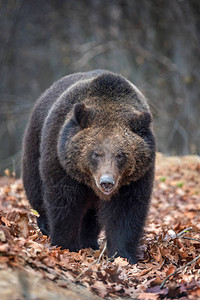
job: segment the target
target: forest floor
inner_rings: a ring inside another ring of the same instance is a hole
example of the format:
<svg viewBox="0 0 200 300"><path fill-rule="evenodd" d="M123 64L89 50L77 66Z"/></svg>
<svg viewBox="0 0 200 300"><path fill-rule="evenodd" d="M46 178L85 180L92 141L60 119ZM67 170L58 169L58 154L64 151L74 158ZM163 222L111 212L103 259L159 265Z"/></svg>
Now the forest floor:
<svg viewBox="0 0 200 300"><path fill-rule="evenodd" d="M48 238L43 236L36 225L36 212L30 208L23 189L22 182L13 178L4 177L0 178L0 294L2 300L12 299L16 300L27 299L73 299L77 300L92 299L121 299L126 297L130 299L200 299L200 158L196 156L178 157L167 157L158 153L157 157L155 183L151 207L146 225L144 237L141 242L138 265L129 265L127 261L119 257L111 260L107 258L103 243L104 239L103 233L100 239L101 244L100 250L84 249L76 253L71 253L67 250L62 250L51 246Z"/></svg>

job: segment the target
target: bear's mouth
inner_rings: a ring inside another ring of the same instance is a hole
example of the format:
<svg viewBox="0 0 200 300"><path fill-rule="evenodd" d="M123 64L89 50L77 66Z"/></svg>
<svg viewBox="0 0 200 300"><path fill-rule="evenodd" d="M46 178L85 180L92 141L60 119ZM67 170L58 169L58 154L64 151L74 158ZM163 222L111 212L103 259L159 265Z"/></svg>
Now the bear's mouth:
<svg viewBox="0 0 200 300"><path fill-rule="evenodd" d="M113 177L108 175L102 175L100 179L100 182L99 182L101 190L103 193L108 195L113 192L111 191L113 190L115 185L115 181Z"/></svg>
<svg viewBox="0 0 200 300"><path fill-rule="evenodd" d="M113 189L113 185L109 183L105 183L107 184L101 184L101 188L104 193L106 194L110 194L111 193Z"/></svg>
<svg viewBox="0 0 200 300"><path fill-rule="evenodd" d="M112 195L114 191L115 191L118 184L118 180L114 179L112 176L105 174L100 177L100 179L95 178L96 185L98 189L101 193L102 194L106 196Z"/></svg>

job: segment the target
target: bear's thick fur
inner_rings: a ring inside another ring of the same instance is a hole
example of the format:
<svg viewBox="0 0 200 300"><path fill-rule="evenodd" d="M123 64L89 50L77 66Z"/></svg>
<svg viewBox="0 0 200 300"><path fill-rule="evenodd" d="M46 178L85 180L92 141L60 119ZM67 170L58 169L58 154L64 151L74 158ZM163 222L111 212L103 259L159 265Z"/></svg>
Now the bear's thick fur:
<svg viewBox="0 0 200 300"><path fill-rule="evenodd" d="M151 124L152 118L146 99L136 87L122 76L103 70L97 70L91 72L74 74L65 77L52 85L36 102L25 133L23 143L23 180L26 193L31 205L39 212L38 224L43 233L50 235L52 244L75 251L87 247L98 248L97 239L100 229L105 229L107 241L108 254L111 256L115 254L126 258L132 263L136 263L136 256L139 240L141 236L147 213L153 185L155 156L155 140Z"/></svg>

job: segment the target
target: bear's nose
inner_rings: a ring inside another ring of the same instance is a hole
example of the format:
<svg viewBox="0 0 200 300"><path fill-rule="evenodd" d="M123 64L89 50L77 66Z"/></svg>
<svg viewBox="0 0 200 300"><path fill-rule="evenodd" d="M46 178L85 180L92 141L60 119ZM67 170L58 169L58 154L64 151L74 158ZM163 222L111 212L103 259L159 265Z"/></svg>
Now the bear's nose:
<svg viewBox="0 0 200 300"><path fill-rule="evenodd" d="M111 190L113 187L115 183L113 178L110 176L106 175L102 175L100 179L100 184L103 190L103 191L107 192L111 191Z"/></svg>

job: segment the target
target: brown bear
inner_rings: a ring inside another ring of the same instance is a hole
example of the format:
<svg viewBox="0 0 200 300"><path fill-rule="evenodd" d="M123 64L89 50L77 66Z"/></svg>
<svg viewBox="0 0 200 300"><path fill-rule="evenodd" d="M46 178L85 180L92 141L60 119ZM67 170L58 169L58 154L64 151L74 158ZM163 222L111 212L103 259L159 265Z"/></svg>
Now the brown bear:
<svg viewBox="0 0 200 300"><path fill-rule="evenodd" d="M25 133L23 143L23 181L27 196L31 204L39 213L38 224L44 234L50 235L52 244L74 251L87 247L98 249L97 237L101 229L105 230L107 242L107 248L109 256L116 254L128 259L130 263L135 263L137 250L147 214L153 185L155 157L155 140L152 128L152 118L147 101L140 91L130 82L122 76L103 70L98 70L89 72L73 74L65 77L52 85L36 102Z"/></svg>

